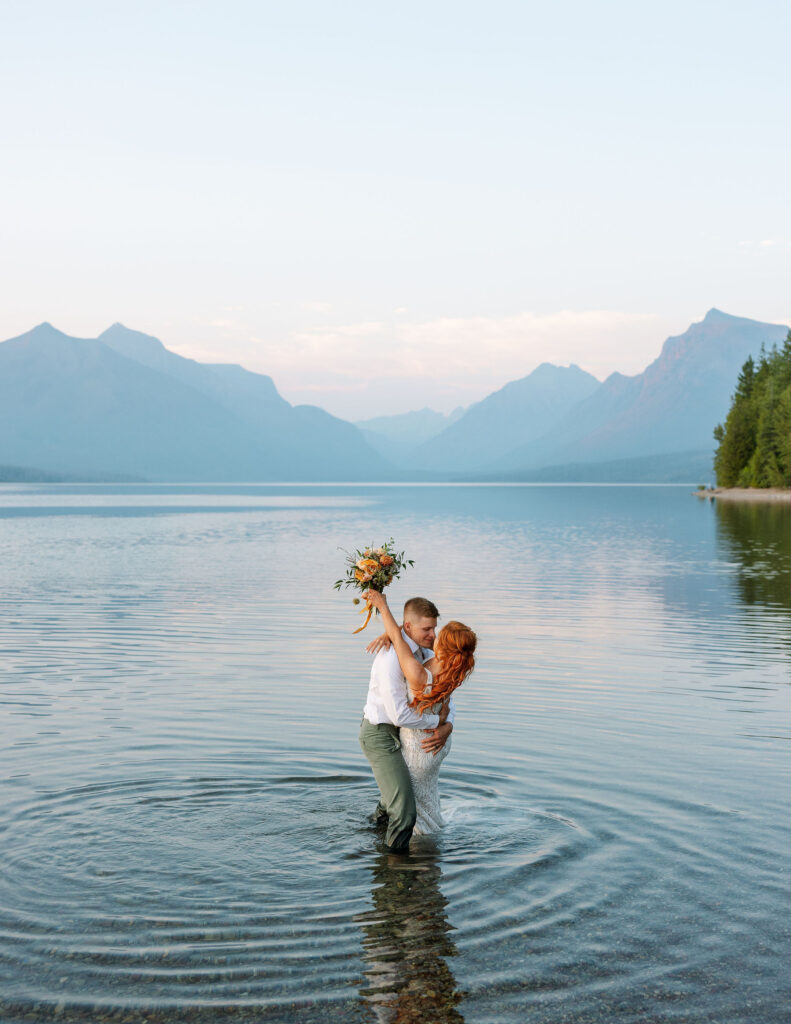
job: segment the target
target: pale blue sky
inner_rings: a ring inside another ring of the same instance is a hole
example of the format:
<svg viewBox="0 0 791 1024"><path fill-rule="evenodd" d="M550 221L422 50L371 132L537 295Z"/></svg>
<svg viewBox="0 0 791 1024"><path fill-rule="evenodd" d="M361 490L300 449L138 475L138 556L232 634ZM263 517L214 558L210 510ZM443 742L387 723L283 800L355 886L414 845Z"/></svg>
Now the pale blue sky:
<svg viewBox="0 0 791 1024"><path fill-rule="evenodd" d="M657 354L662 341L713 307L774 322L791 322L789 4L777 2L555 3L326 3L48 2L3 0L0 10L0 227L2 238L0 337L10 337L45 319L72 334L94 335L116 320L156 335L177 352L269 372L290 401L312 401L350 419L430 405L445 410L471 401L547 360L578 363L600 377L615 369L637 373Z"/></svg>

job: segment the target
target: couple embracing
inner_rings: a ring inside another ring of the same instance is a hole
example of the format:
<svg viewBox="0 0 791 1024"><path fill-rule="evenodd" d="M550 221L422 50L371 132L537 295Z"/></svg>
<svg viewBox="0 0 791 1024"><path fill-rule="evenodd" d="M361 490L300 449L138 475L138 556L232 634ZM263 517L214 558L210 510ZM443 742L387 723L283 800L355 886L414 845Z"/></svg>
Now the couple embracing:
<svg viewBox="0 0 791 1024"><path fill-rule="evenodd" d="M372 820L386 829L385 844L394 853L406 852L412 835L437 832L444 824L440 810L438 779L440 765L449 751L455 713L453 693L474 669L477 638L473 631L460 622L450 621L436 634L439 613L434 603L424 598L411 598L404 606L403 628L397 624L382 593L370 590L363 596L381 613L386 633L367 647L377 654L371 670L369 689L359 736L362 749L371 764L381 797Z"/></svg>

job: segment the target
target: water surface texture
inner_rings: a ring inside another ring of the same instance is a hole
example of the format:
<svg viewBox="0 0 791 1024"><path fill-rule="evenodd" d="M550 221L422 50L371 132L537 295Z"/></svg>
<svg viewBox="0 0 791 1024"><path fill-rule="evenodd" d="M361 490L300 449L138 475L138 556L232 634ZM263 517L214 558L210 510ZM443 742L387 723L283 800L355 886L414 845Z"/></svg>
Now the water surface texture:
<svg viewBox="0 0 791 1024"><path fill-rule="evenodd" d="M670 487L4 486L0 490L0 710L2 727L0 827L0 1021L159 1022L586 1022L778 1022L791 1003L788 794L791 745L791 508L710 504ZM408 858L389 858L366 823L377 793L356 739L370 664L350 597L331 590L347 548L392 537L417 564L390 592L395 603L419 593L479 631L479 668L459 693L453 751L443 767L443 797L449 825L440 838L420 840Z"/></svg>

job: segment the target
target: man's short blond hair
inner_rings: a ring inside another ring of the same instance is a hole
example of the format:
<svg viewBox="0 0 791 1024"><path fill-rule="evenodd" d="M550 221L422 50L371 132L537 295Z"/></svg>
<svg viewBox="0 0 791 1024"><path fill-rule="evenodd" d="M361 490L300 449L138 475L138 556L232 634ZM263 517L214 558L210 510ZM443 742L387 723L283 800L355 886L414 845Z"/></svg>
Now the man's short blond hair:
<svg viewBox="0 0 791 1024"><path fill-rule="evenodd" d="M415 597L408 600L404 606L404 620L416 621L422 618L439 618L439 612L434 603L427 599L422 597Z"/></svg>

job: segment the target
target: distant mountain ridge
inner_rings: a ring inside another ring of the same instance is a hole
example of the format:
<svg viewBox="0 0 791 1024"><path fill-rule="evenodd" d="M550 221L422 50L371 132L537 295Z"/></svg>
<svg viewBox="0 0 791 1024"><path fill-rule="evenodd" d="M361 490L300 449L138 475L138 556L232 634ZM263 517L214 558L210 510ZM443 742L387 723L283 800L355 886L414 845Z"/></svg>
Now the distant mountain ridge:
<svg viewBox="0 0 791 1024"><path fill-rule="evenodd" d="M666 483L707 484L713 481L711 449L704 449L616 459L553 465L509 471L499 471L488 476L482 473L481 482L584 483Z"/></svg>
<svg viewBox="0 0 791 1024"><path fill-rule="evenodd" d="M431 440L460 418L465 412L464 407L459 407L447 415L428 408L390 416L383 416L356 422L355 425L375 450L396 464L402 461L415 448Z"/></svg>
<svg viewBox="0 0 791 1024"><path fill-rule="evenodd" d="M409 456L411 463L422 468L450 472L467 471L488 466L502 453L540 437L581 401L601 386L597 379L577 366L561 367L545 362L527 376L507 384L471 407L456 421L435 438L419 447Z"/></svg>
<svg viewBox="0 0 791 1024"><path fill-rule="evenodd" d="M713 450L712 429L725 415L740 367L750 354L757 354L763 343L768 347L783 342L789 327L732 316L712 308L701 322L694 323L683 334L667 338L659 356L641 373L630 378L615 372L540 438L511 450L490 464L491 471L509 471L553 465L624 459L700 449Z"/></svg>
<svg viewBox="0 0 791 1024"><path fill-rule="evenodd" d="M116 324L97 339L72 338L46 323L0 345L0 463L17 466L39 466L47 472L82 476L113 474L154 479L208 481L388 479L399 474L366 443L354 426L312 406L293 407L278 394L271 378L234 366L201 364L170 352L156 339Z"/></svg>

